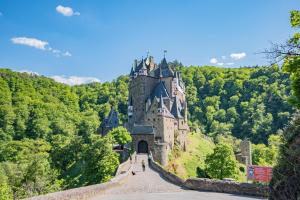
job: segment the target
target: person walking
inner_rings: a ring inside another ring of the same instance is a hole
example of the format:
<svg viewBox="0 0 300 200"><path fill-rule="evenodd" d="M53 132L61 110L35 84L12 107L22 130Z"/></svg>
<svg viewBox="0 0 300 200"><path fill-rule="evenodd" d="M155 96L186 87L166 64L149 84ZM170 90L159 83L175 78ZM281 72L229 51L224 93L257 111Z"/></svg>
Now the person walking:
<svg viewBox="0 0 300 200"><path fill-rule="evenodd" d="M142 164L143 172L145 172L145 164L144 160L142 160Z"/></svg>
<svg viewBox="0 0 300 200"><path fill-rule="evenodd" d="M152 159L152 154L150 150L150 153L148 155L148 165L150 166Z"/></svg>

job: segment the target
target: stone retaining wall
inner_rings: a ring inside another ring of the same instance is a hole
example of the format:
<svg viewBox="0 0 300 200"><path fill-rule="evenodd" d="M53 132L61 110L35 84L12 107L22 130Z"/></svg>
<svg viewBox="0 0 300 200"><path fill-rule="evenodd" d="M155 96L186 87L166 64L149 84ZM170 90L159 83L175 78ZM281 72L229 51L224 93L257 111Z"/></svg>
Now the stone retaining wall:
<svg viewBox="0 0 300 200"><path fill-rule="evenodd" d="M184 184L185 180L168 171L167 171L161 166L157 163L153 161L150 161L150 167L161 174L162 176L170 182L176 185L180 185L180 186Z"/></svg>
<svg viewBox="0 0 300 200"><path fill-rule="evenodd" d="M131 163L132 164L130 160L131 159L126 159L128 160L124 162L119 165L117 170L115 176L117 176L121 174L123 174L127 172L128 172L131 167ZM135 156L135 152L131 157L133 158Z"/></svg>
<svg viewBox="0 0 300 200"><path fill-rule="evenodd" d="M269 187L270 186L251 183L242 183L231 181L226 181L209 179L199 178L192 178L185 180L166 170L158 164L152 160L149 165L162 176L169 181L175 184L183 187L189 189L203 191L219 192L226 193L245 195L258 196L263 197L267 197L269 193Z"/></svg>
<svg viewBox="0 0 300 200"><path fill-rule="evenodd" d="M208 191L215 192L229 193L233 194L248 195L256 196L267 197L269 193L269 186L265 185L261 185L252 183L242 183L231 181L226 181L209 179L199 178L190 178L192 179L188 179L183 183L184 187L194 190Z"/></svg>
<svg viewBox="0 0 300 200"><path fill-rule="evenodd" d="M24 199L26 200L82 200L87 199L95 195L102 194L100 193L115 186L120 185L123 183L130 173L131 171L131 166L132 168L129 158L128 160L120 165L119 166L116 173L116 176L109 181L105 183L93 185L82 187L76 188L58 192L51 193L43 195L42 195Z"/></svg>

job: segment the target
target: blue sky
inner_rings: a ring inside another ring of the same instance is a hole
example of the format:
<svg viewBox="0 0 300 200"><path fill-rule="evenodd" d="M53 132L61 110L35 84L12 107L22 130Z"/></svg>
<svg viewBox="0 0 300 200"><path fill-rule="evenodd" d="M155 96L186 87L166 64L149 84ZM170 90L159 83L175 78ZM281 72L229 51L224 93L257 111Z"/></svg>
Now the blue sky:
<svg viewBox="0 0 300 200"><path fill-rule="evenodd" d="M90 0L82 1L28 0L24 1L12 0L0 0L0 67L8 68L19 71L32 71L43 75L55 77L59 80L70 83L87 82L93 80L109 81L129 72L134 58L145 56L148 50L159 62L163 56L163 50L167 49L167 60L177 59L185 65L211 65L231 67L262 65L269 63L261 54L255 54L271 46L269 42L284 42L293 32L289 24L289 11L293 9L299 9L300 1L292 0L154 0Z"/></svg>

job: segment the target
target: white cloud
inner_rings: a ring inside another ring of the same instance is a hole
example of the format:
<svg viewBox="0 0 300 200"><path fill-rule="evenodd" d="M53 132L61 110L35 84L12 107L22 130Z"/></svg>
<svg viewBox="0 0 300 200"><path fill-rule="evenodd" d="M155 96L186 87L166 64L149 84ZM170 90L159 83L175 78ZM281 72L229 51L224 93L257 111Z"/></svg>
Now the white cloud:
<svg viewBox="0 0 300 200"><path fill-rule="evenodd" d="M224 60L226 59L226 56L224 56L220 57Z"/></svg>
<svg viewBox="0 0 300 200"><path fill-rule="evenodd" d="M245 56L246 58L246 53L244 52L240 53L234 53L230 54L230 57L235 60L239 60L244 58Z"/></svg>
<svg viewBox="0 0 300 200"><path fill-rule="evenodd" d="M48 44L48 42L40 40L35 38L21 37L15 37L11 39L12 43L16 44L29 46L32 47L43 50L46 50L46 48L45 48Z"/></svg>
<svg viewBox="0 0 300 200"><path fill-rule="evenodd" d="M61 53L61 51L57 49L55 49L49 48L50 51L52 51L52 53L57 54Z"/></svg>
<svg viewBox="0 0 300 200"><path fill-rule="evenodd" d="M225 64L221 62L220 62L218 63L217 64L217 65L222 66Z"/></svg>
<svg viewBox="0 0 300 200"><path fill-rule="evenodd" d="M56 7L56 11L61 14L68 17L76 15L78 16L81 14L78 12L72 11L74 10L70 7L65 7L61 5L59 5Z"/></svg>
<svg viewBox="0 0 300 200"><path fill-rule="evenodd" d="M51 52L57 56L65 56L69 57L73 55L68 51L62 52L61 50L55 49L49 46L49 44L47 41L43 41L35 38L21 37L13 37L15 38L11 38L12 43L14 44L23 45L36 48L41 50L45 50Z"/></svg>
<svg viewBox="0 0 300 200"><path fill-rule="evenodd" d="M58 82L70 85L77 85L90 83L95 82L100 82L100 80L94 77L84 77L72 76L66 77L68 76L61 76L55 75L57 76L52 76L51 78Z"/></svg>
<svg viewBox="0 0 300 200"><path fill-rule="evenodd" d="M210 61L211 64L214 64L218 63L218 60L215 58L211 58Z"/></svg>
<svg viewBox="0 0 300 200"><path fill-rule="evenodd" d="M73 55L68 51L67 51L62 55L65 56L69 56L69 57Z"/></svg>

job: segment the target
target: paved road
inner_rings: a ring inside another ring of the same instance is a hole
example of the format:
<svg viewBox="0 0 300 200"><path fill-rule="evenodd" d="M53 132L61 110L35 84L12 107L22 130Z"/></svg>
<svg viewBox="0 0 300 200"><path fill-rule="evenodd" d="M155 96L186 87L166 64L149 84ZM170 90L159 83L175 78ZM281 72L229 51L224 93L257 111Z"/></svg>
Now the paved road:
<svg viewBox="0 0 300 200"><path fill-rule="evenodd" d="M143 159L147 163L147 155L138 155L137 160L133 167L133 171L136 172L136 175L130 175L123 184L117 187L112 188L97 196L92 198L91 200L161 200L182 200L180 199L187 200L248 200L261 199L259 198L248 197L229 194L218 193L208 192L201 192L189 190L182 188L171 183L162 178L159 174L148 167L148 165L146 166L146 170L144 173L142 170L141 163Z"/></svg>

